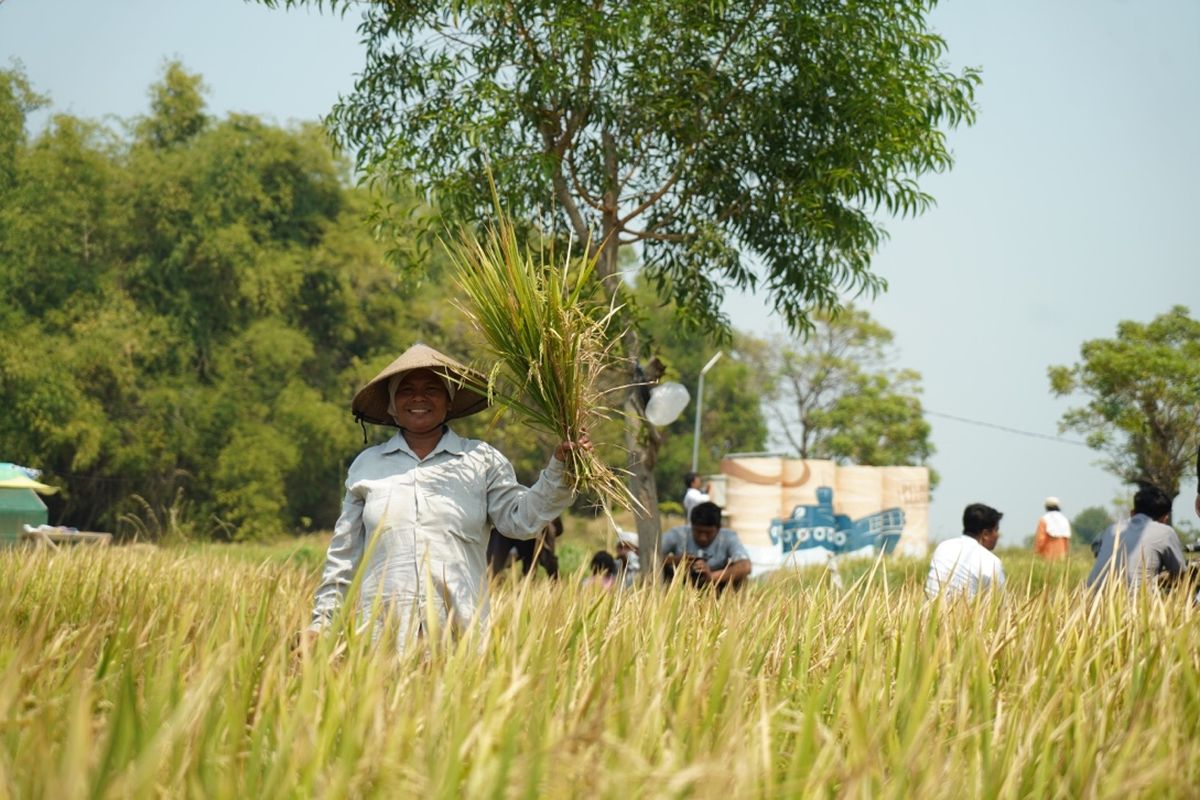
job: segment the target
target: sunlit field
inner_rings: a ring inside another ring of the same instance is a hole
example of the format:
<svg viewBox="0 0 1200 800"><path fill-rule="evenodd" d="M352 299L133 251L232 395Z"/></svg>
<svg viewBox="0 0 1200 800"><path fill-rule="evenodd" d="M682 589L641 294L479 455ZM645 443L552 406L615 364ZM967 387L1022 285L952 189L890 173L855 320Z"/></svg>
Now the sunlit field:
<svg viewBox="0 0 1200 800"><path fill-rule="evenodd" d="M353 633L327 636L306 656L295 651L296 634L307 622L319 568L319 549L131 547L0 552L0 795L14 797L811 797L1194 797L1200 784L1200 615L1178 599L1132 601L1119 593L1092 604L1080 589L1089 558L1048 567L1023 554L1003 553L1011 584L1000 601L942 605L925 602L921 562L857 563L840 570L840 587L823 572L779 576L719 598L681 586L613 593L566 576L561 582L508 580L493 593L490 637L430 638L402 655Z"/></svg>

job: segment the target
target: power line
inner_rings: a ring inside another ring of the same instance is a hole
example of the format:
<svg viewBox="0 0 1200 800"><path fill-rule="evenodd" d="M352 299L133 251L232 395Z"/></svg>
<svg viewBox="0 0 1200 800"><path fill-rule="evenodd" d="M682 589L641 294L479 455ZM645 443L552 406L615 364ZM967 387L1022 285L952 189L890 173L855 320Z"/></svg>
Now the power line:
<svg viewBox="0 0 1200 800"><path fill-rule="evenodd" d="M983 421L935 411L926 408L922 410L925 414L998 430L1019 435L1051 441L1063 444L1085 447L1091 447L1085 442L1058 437L1014 428Z"/></svg>

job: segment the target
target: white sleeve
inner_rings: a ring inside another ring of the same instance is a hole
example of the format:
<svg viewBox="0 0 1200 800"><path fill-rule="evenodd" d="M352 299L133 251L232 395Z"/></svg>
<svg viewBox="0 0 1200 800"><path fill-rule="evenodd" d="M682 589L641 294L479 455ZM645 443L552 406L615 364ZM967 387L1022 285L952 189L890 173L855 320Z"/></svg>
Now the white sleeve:
<svg viewBox="0 0 1200 800"><path fill-rule="evenodd" d="M346 591L350 585L363 555L364 541L362 516L364 499L347 488L343 501L341 513L335 525L328 549L321 582L316 593L311 629L321 629L328 625L334 615L340 607Z"/></svg>
<svg viewBox="0 0 1200 800"><path fill-rule="evenodd" d="M564 484L565 464L552 456L532 487L527 488L517 483L511 463L501 454L493 449L487 477L487 512L493 526L506 536L516 539L531 539L547 524L564 511L574 499L573 488Z"/></svg>

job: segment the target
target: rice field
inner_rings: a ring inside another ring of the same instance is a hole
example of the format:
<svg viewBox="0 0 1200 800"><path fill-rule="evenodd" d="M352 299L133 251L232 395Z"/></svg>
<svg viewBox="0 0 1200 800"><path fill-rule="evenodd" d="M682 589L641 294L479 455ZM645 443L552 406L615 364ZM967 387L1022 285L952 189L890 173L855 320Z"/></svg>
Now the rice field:
<svg viewBox="0 0 1200 800"><path fill-rule="evenodd" d="M9 797L948 797L1195 797L1200 785L1200 615L1181 601L1111 595L1090 603L1080 589L1086 559L1050 566L1003 552L1011 584L1003 598L969 604L925 603L920 561L843 569L840 588L820 573L784 575L720 598L678 587L611 592L576 581L508 581L493 593L491 635L431 639L400 656L360 635L328 636L307 654L293 648L306 623L318 575L312 559L259 549L116 547L0 554L0 796Z"/></svg>

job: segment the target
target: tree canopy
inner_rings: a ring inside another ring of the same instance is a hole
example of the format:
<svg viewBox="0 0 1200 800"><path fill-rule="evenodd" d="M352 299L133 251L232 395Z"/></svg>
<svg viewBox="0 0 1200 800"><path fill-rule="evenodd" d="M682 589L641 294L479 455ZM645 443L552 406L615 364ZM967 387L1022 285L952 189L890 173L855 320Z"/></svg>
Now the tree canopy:
<svg viewBox="0 0 1200 800"><path fill-rule="evenodd" d="M493 179L507 214L533 222L543 233L564 232L592 246L600 276L612 299L626 290L618 271L621 247L637 246L643 276L686 326L728 332L720 301L727 286L757 290L797 333L807 329L813 309L837 309L844 294L873 293L885 285L869 264L885 233L878 215L916 215L933 202L916 179L953 163L942 129L973 121L978 70L951 71L944 64L947 43L926 24L936 0L815 3L799 0L742 3L647 0L585 3L531 0L359 4L351 0L260 0L267 5L361 10L366 60L353 91L338 102L327 119L339 142L377 185L415 186L453 220L468 223L490 215ZM635 516L643 552L658 552L657 494L653 477L660 438L646 423L635 391L625 404L631 490L642 508ZM626 355L635 363L645 356L636 330L624 339Z"/></svg>
<svg viewBox="0 0 1200 800"><path fill-rule="evenodd" d="M1059 429L1084 434L1090 447L1105 452L1107 469L1130 483L1151 483L1172 496L1178 495L1182 478L1194 469L1200 438L1200 321L1191 318L1187 307L1175 306L1149 323L1123 321L1118 324L1115 338L1085 341L1080 348L1081 361L1071 366L1051 366L1048 371L1051 387L1056 396L1084 395L1087 403L1065 412Z"/></svg>
<svg viewBox="0 0 1200 800"><path fill-rule="evenodd" d="M10 190L0 192L0 305L6 335L0 339L0 458L40 467L64 492L52 498L54 519L81 527L119 528L128 513L168 514L170 506L185 497L197 531L241 538L333 524L345 465L363 442L347 408L353 390L417 339L459 354L470 350L462 321L445 303L436 260L426 261L423 282L406 280L362 222L373 204L365 191L351 188L347 165L333 159L322 129L312 124L286 130L240 114L218 121L205 113L200 79L173 63L151 92L150 114L126 126L130 136L63 114L30 141L24 132L24 117L36 100L21 72L0 72L0 122ZM543 465L546 450L516 429L507 435L507 450L525 478ZM411 228L393 230L393 247L414 240Z"/></svg>
<svg viewBox="0 0 1200 800"><path fill-rule="evenodd" d="M778 340L764 351L759 368L769 379L766 399L787 444L802 458L831 459L839 462L869 465L924 465L934 452L930 426L923 415L919 372L891 368L893 334L863 310L851 306L836 314L820 313L814 315L814 329L804 341Z"/></svg>
<svg viewBox="0 0 1200 800"><path fill-rule="evenodd" d="M1097 540L1114 521L1109 511L1100 506L1091 506L1080 511L1071 522L1073 535L1076 542L1082 545L1091 545L1093 541Z"/></svg>
<svg viewBox="0 0 1200 800"><path fill-rule="evenodd" d="M352 93L341 99L328 118L337 137L369 175L412 183L435 197L442 210L460 219L476 219L491 212L486 172L491 170L508 213L604 245L638 244L649 282L687 319L718 323L723 286L756 287L796 330L805 328L811 307L836 308L841 292L875 291L884 284L868 267L884 233L875 213L918 214L932 203L915 179L952 165L942 127L973 121L977 70L949 71L943 63L947 45L925 22L935 3L870 0L850 4L801 2L697 3L686 0L574 3L539 0L357 4L346 0L261 0L268 5L361 9L366 61ZM600 265L610 275L617 269L615 246Z"/></svg>

